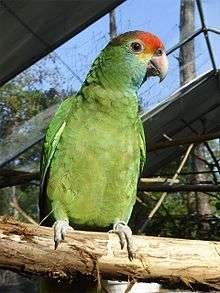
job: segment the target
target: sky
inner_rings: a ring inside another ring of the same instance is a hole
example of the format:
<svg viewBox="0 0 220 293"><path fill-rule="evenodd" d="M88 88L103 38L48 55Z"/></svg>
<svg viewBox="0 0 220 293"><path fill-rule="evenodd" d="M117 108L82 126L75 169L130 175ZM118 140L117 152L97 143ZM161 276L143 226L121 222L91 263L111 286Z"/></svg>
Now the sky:
<svg viewBox="0 0 220 293"><path fill-rule="evenodd" d="M165 44L167 50L179 42L179 20L180 0L127 0L116 9L116 14L118 33L122 33L131 30L140 30L149 31L159 36ZM109 16L106 15L70 40L54 51L71 69L83 81L92 63L101 50L109 42ZM160 85L157 78L149 79L141 88L139 94L142 105L145 109L152 107L166 98L179 87L179 70L177 58L178 56L178 50L169 56L169 72L167 77ZM195 49L197 76L211 69L211 65L204 36L200 35L195 40ZM220 28L220 0L202 0L207 25ZM60 69L64 78L63 88L67 89L79 90L81 84L63 64L60 64ZM220 68L220 35L210 34L210 37L218 66ZM200 27L201 23L196 8L196 28Z"/></svg>

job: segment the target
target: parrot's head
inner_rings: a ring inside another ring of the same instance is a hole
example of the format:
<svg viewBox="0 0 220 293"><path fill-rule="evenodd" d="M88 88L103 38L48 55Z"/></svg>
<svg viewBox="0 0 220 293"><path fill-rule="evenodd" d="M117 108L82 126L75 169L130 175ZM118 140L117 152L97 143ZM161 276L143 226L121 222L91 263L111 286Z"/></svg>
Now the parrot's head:
<svg viewBox="0 0 220 293"><path fill-rule="evenodd" d="M137 91L146 79L151 76L158 76L161 82L166 77L168 69L168 61L164 46L161 40L156 36L148 32L138 31L130 31L113 38L102 51L93 64L90 72L87 77L87 81L98 83L105 87Z"/></svg>
<svg viewBox="0 0 220 293"><path fill-rule="evenodd" d="M151 33L147 32L139 31L131 31L118 36L111 41L108 46L118 48L118 51L121 51L121 57L124 58L126 64L129 68L131 75L134 71L134 76L137 70L142 73L142 84L149 76L158 76L161 82L166 76L168 69L168 61L164 46L161 40L156 36Z"/></svg>

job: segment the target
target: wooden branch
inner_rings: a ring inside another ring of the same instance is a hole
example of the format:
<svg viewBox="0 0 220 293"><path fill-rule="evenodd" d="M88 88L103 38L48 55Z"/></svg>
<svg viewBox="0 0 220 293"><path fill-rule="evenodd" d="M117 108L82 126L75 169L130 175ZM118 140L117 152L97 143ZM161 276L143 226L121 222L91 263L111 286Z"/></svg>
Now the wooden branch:
<svg viewBox="0 0 220 293"><path fill-rule="evenodd" d="M142 183L152 184L159 183L179 183L179 180L177 179L173 180L175 179L169 178L163 178L158 176L158 177L145 178L141 178L140 181Z"/></svg>
<svg viewBox="0 0 220 293"><path fill-rule="evenodd" d="M36 180L40 180L40 173L38 172L26 172L14 170L0 170L0 188L10 187L12 186L25 184L30 182L31 181Z"/></svg>
<svg viewBox="0 0 220 293"><path fill-rule="evenodd" d="M172 185L172 186L167 184L165 185L151 185L144 183L140 183L138 189L142 191L151 192L167 192L171 193L176 192L191 192L189 191L198 192L219 192L220 190L220 185L210 184L180 184Z"/></svg>
<svg viewBox="0 0 220 293"><path fill-rule="evenodd" d="M174 139L170 141L166 141L154 144L155 145L149 146L150 147L146 150L149 152L151 152L167 148L171 147L175 147L183 145L188 145L192 143L199 143L210 140L216 139L220 137L220 131L216 132L198 135L194 135L187 137Z"/></svg>
<svg viewBox="0 0 220 293"><path fill-rule="evenodd" d="M184 283L192 286L201 284L220 289L220 243L218 242L191 240L185 240L155 237L135 236L133 238L134 245L136 249L136 257L132 262L128 261L126 250L121 251L117 235L106 233L74 231L68 233L65 242L61 243L58 249L55 252L53 241L53 232L52 228L38 226L38 225L25 224L15 221L0 218L0 268L4 269L8 269L22 273L48 277L59 279L71 279L77 272L96 277L99 273L101 277L107 278L125 279L129 278L142 279L149 281L155 280L161 283L177 284Z"/></svg>

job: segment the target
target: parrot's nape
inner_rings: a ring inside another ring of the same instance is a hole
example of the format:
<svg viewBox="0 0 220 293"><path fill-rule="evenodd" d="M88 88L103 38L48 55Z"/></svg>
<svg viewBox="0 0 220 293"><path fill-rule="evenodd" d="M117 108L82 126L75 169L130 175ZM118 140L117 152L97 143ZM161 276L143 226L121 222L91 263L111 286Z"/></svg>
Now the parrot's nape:
<svg viewBox="0 0 220 293"><path fill-rule="evenodd" d="M40 202L40 217L44 224L54 226L54 233L55 249L63 239L68 229L72 227L77 229L106 231L113 228L113 232L119 235L121 247L127 242L128 258L133 259L131 239L132 233L127 224L129 220L136 197L138 180L145 161L145 141L142 123L139 116L137 91L145 80L151 76L158 76L162 81L165 77L168 69L168 63L164 47L160 39L151 33L139 31L132 31L121 35L113 39L102 51L93 64L79 92L74 96L69 98L62 103L52 120L47 131L43 149L41 169L42 174Z"/></svg>

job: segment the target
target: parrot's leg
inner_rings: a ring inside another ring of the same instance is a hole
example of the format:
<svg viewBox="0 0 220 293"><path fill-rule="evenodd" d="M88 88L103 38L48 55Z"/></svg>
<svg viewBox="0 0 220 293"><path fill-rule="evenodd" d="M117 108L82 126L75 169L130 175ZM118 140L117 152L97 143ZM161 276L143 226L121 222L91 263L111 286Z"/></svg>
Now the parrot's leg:
<svg viewBox="0 0 220 293"><path fill-rule="evenodd" d="M125 245L125 243L127 244L127 248L128 256L129 260L132 261L134 257L132 239L132 232L129 226L123 221L117 221L113 226L113 230L109 231L109 232L117 234L119 236L120 246L121 244L121 249L123 249Z"/></svg>
<svg viewBox="0 0 220 293"><path fill-rule="evenodd" d="M66 234L68 230L72 230L74 229L70 226L69 225L69 221L67 220L57 220L54 224L53 226L54 230L54 238L55 250L56 250L61 241L64 240Z"/></svg>

